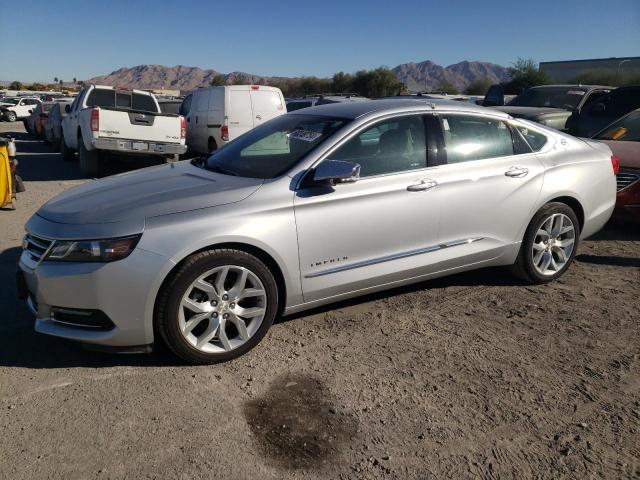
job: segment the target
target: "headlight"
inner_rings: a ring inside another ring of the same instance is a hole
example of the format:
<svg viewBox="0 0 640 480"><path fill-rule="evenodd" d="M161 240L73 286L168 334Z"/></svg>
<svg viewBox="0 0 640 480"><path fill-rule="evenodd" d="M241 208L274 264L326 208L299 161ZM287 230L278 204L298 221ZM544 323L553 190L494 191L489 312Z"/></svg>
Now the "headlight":
<svg viewBox="0 0 640 480"><path fill-rule="evenodd" d="M85 262L110 262L120 260L126 258L133 250L139 241L141 234L138 235L111 239L95 240L61 241L55 241L54 245L49 252L45 260L50 261Z"/></svg>

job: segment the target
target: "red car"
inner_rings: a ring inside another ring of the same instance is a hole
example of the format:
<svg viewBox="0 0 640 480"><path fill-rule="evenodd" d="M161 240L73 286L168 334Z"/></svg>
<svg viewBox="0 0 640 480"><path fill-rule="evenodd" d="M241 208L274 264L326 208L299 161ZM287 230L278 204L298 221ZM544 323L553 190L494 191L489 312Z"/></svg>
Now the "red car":
<svg viewBox="0 0 640 480"><path fill-rule="evenodd" d="M637 109L614 122L592 137L607 144L619 161L619 171L617 175L617 196L616 207L612 217L623 222L628 222L640 225L640 109Z"/></svg>

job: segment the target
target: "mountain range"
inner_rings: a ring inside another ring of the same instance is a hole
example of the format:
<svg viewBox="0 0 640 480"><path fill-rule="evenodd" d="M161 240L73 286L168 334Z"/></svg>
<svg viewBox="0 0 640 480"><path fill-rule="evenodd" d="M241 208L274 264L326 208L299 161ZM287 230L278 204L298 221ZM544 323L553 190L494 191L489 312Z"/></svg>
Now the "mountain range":
<svg viewBox="0 0 640 480"><path fill-rule="evenodd" d="M203 86L207 86L214 77L223 75L228 84L267 84L275 80L283 80L288 77L270 77L241 72L222 73L212 69L205 69L180 65L172 67L160 65L140 65L132 67L124 67L105 75L92 78L87 81L93 83L144 89L161 88L188 91ZM477 61L465 61L444 67L427 60L422 62L401 64L392 69L396 76L412 91L436 90L443 82L451 83L461 91L476 79L487 78L493 82L498 82L507 79L507 68L496 64Z"/></svg>

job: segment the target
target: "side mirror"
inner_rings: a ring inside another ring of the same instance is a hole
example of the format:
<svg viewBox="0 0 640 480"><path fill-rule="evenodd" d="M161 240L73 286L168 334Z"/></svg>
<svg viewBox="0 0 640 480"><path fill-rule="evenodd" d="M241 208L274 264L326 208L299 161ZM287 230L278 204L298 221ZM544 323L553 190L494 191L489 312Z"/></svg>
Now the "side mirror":
<svg viewBox="0 0 640 480"><path fill-rule="evenodd" d="M34 113L33 112L33 109L29 109L28 112L30 114Z"/></svg>
<svg viewBox="0 0 640 480"><path fill-rule="evenodd" d="M313 180L319 183L327 183L332 186L336 183L343 183L354 182L358 180L360 175L361 166L356 163L345 161L327 159L319 164L315 169Z"/></svg>
<svg viewBox="0 0 640 480"><path fill-rule="evenodd" d="M70 113L71 111L71 107L68 103L66 106L65 104L65 111L66 113Z"/></svg>

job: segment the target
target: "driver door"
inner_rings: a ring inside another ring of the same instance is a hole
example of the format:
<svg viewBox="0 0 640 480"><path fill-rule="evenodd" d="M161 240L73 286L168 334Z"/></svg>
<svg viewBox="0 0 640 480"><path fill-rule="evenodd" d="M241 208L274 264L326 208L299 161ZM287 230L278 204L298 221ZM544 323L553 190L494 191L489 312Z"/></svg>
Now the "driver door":
<svg viewBox="0 0 640 480"><path fill-rule="evenodd" d="M410 115L377 122L362 129L327 155L326 159L350 161L361 165L361 178L355 183L340 183L324 189L311 186L297 190L294 200L294 209L297 227L302 288L305 302L322 299L422 275L429 272L430 259L428 251L437 245L440 206L436 196L432 194L427 159L425 117L421 115Z"/></svg>

